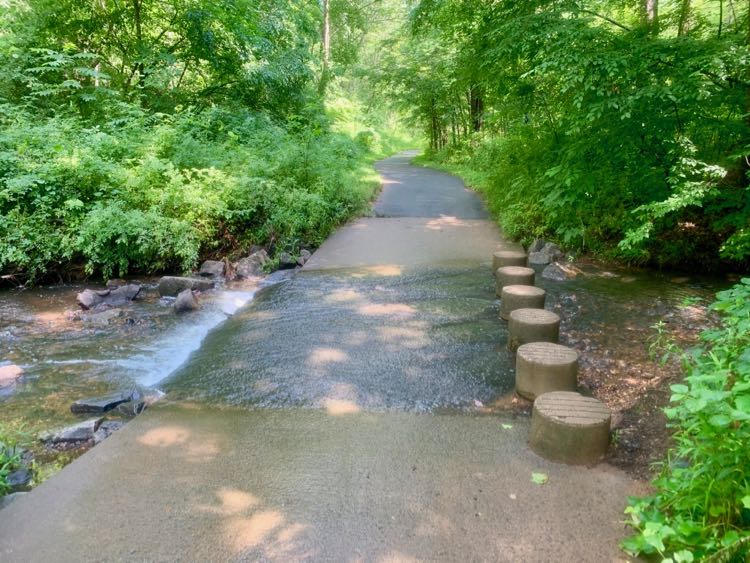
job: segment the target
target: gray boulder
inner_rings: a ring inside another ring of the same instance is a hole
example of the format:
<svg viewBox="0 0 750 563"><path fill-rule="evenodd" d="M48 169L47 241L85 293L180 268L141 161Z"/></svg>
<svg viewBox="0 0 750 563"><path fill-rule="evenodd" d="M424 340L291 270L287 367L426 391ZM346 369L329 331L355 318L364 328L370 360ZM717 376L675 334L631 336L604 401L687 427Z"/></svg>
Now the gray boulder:
<svg viewBox="0 0 750 563"><path fill-rule="evenodd" d="M32 472L26 466L9 473L6 477L6 483L15 491L19 491L26 490L33 477Z"/></svg>
<svg viewBox="0 0 750 563"><path fill-rule="evenodd" d="M182 277L170 276L164 276L159 281L157 288L160 296L176 296L181 292L187 289L202 291L206 291L212 289L215 285L214 281L206 279Z"/></svg>
<svg viewBox="0 0 750 563"><path fill-rule="evenodd" d="M551 243L546 243L542 249L536 252L530 252L528 258L529 265L530 264L544 265L561 260L564 256L558 245Z"/></svg>
<svg viewBox="0 0 750 563"><path fill-rule="evenodd" d="M263 274L263 267L266 262L267 255L264 251L260 251L240 260L234 265L237 278L245 278L258 277Z"/></svg>
<svg viewBox="0 0 750 563"><path fill-rule="evenodd" d="M552 261L558 261L562 259L564 255L559 246L553 243L547 243L541 251L551 257Z"/></svg>
<svg viewBox="0 0 750 563"><path fill-rule="evenodd" d="M294 269L297 265L297 260L292 257L289 253L285 252L280 254L279 263L279 269Z"/></svg>
<svg viewBox="0 0 750 563"><path fill-rule="evenodd" d="M141 395L140 392L134 389L126 392L122 392L100 397L81 399L72 403L70 409L72 413L77 414L93 413L94 414L102 414L111 410L124 403L140 399Z"/></svg>
<svg viewBox="0 0 750 563"><path fill-rule="evenodd" d="M112 307L119 307L127 304L137 297L141 290L141 286L136 284L128 284L114 289L110 288L102 290L85 290L76 296L77 301L83 310L88 310L103 306Z"/></svg>
<svg viewBox="0 0 750 563"><path fill-rule="evenodd" d="M132 418L136 416L144 411L146 407L146 402L143 400L134 400L118 405L116 408L116 412L122 415L127 417Z"/></svg>
<svg viewBox="0 0 750 563"><path fill-rule="evenodd" d="M197 310L200 308L198 301L193 293L192 289L185 289L178 294L173 306L176 313L184 313Z"/></svg>
<svg viewBox="0 0 750 563"><path fill-rule="evenodd" d="M77 445L86 442L93 441L96 430L98 430L104 418L93 418L64 428L51 431L43 432L39 435L40 441L47 445Z"/></svg>
<svg viewBox="0 0 750 563"><path fill-rule="evenodd" d="M223 261L219 261L207 260L200 266L199 274L203 276L216 277L220 277L224 275L225 271L225 265Z"/></svg>
<svg viewBox="0 0 750 563"><path fill-rule="evenodd" d="M250 254L250 256L256 256L261 262L264 265L270 261L270 257L264 248L260 248L256 250L253 250Z"/></svg>
<svg viewBox="0 0 750 563"><path fill-rule="evenodd" d="M247 257L239 260L234 266L236 277L242 279L260 276L263 272L263 265L259 260L253 257Z"/></svg>
<svg viewBox="0 0 750 563"><path fill-rule="evenodd" d="M543 270L542 275L543 278L555 281L566 281L575 278L581 271L572 266L559 263L554 263L549 265Z"/></svg>
<svg viewBox="0 0 750 563"><path fill-rule="evenodd" d="M541 251L544 247L546 242L542 239L534 239L534 240L528 249L528 253L535 253Z"/></svg>
<svg viewBox="0 0 750 563"><path fill-rule="evenodd" d="M298 259L297 260L297 264L300 266L304 266L305 263L310 259L311 255L311 254L308 250L304 249L300 251L300 255Z"/></svg>
<svg viewBox="0 0 750 563"><path fill-rule="evenodd" d="M528 254L528 263L531 265L547 265L552 261L550 256L542 252L532 252Z"/></svg>

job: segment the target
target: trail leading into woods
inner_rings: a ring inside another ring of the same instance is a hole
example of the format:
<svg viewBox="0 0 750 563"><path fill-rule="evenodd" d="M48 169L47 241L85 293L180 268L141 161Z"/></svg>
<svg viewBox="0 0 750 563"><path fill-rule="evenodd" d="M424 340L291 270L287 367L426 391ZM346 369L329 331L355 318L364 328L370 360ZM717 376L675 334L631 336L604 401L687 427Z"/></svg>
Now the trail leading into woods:
<svg viewBox="0 0 750 563"><path fill-rule="evenodd" d="M621 522L624 499L636 486L623 473L603 464L591 470L548 463L526 448L528 419L475 413L474 404L502 401L512 388L512 359L504 348L506 332L498 317L488 259L496 246L505 244L477 198L454 177L410 166L408 153L379 163L385 186L373 213L342 228L323 245L294 280L263 291L251 305L208 336L202 348L166 383L167 399L1 513L0 557L3 561L218 560L367 560L611 561L624 559L615 546L625 531ZM531 482L532 472L547 472L550 481L542 487Z"/></svg>

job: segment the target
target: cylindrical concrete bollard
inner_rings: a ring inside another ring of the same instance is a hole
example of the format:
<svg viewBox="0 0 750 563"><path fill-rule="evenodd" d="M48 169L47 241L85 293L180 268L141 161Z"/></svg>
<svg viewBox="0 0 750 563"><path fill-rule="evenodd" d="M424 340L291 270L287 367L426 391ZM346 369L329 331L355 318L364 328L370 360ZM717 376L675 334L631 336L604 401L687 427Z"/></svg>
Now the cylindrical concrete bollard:
<svg viewBox="0 0 750 563"><path fill-rule="evenodd" d="M520 266L524 267L527 266L527 257L526 253L522 251L501 250L493 253L493 274L500 268L506 266Z"/></svg>
<svg viewBox="0 0 750 563"><path fill-rule="evenodd" d="M511 312L517 309L525 308L538 309L544 309L546 290L537 287L528 285L510 285L504 287L501 291L501 306L500 317L507 321Z"/></svg>
<svg viewBox="0 0 750 563"><path fill-rule="evenodd" d="M511 285L528 285L533 286L535 281L535 272L532 268L517 266L506 266L499 268L495 271L496 287L496 295L501 298L501 292L503 287Z"/></svg>
<svg viewBox="0 0 750 563"><path fill-rule="evenodd" d="M516 350L520 345L533 342L557 342L559 337L560 316L552 312L543 309L523 308L512 311L509 318L509 334L508 345L511 350Z"/></svg>
<svg viewBox="0 0 750 563"><path fill-rule="evenodd" d="M578 354L574 349L550 342L535 342L521 345L517 350L516 363L515 387L518 394L528 399L533 400L538 396L548 392L561 391L575 391L577 384L578 362Z"/></svg>
<svg viewBox="0 0 750 563"><path fill-rule="evenodd" d="M608 446L611 417L609 409L601 402L593 398L583 396L574 392L552 392L541 395L535 400L532 415L529 442L531 449L541 456L550 460L574 465L595 464L605 455Z"/></svg>

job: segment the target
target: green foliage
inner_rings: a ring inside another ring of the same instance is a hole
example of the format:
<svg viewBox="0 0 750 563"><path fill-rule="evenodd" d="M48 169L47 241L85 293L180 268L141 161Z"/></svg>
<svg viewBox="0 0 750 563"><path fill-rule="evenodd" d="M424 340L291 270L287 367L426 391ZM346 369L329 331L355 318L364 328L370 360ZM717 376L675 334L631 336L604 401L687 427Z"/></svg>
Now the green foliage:
<svg viewBox="0 0 750 563"><path fill-rule="evenodd" d="M21 451L16 442L3 432L0 431L0 497L10 492L11 488L7 481L8 475L21 467Z"/></svg>
<svg viewBox="0 0 750 563"><path fill-rule="evenodd" d="M293 2L279 0L203 2L191 0L112 2L82 2L75 0L28 0L12 4L9 10L14 33L7 41L5 66L10 70L6 89L16 97L55 98L36 106L51 108L53 103L73 102L83 114L99 109L94 103L104 92L109 91L124 99L164 111L170 110L178 103L209 104L232 99L254 109L263 109L282 114L299 111L311 92L305 87L311 79L312 47L317 40L317 7L315 1Z"/></svg>
<svg viewBox="0 0 750 563"><path fill-rule="evenodd" d="M88 127L76 118L51 118L40 122L18 112L5 120L0 142L0 270L33 279L83 261L88 272L105 275L193 268L201 255L238 252L254 243L286 250L319 244L337 225L365 208L376 185L361 171L372 150L344 134L331 132L324 116L314 123L304 115L286 127L250 110L214 108L159 117L149 115L118 119L116 123Z"/></svg>
<svg viewBox="0 0 750 563"><path fill-rule="evenodd" d="M742 560L749 555L750 541L750 277L730 289L719 293L711 308L722 316L721 328L705 331L702 335L702 346L681 355L686 371L685 382L672 386L671 404L665 411L674 430L674 446L653 485L656 492L648 497L631 499L627 511L631 526L638 532L622 544L630 554L658 554L665 561L692 561L712 556L721 561ZM676 350L671 345L666 351L672 353Z"/></svg>
<svg viewBox="0 0 750 563"><path fill-rule="evenodd" d="M87 274L115 275L193 268L201 257L237 255L256 243L276 252L319 244L337 225L365 208L377 185L365 164L404 144L400 125L392 112L376 104L359 102L363 91L352 76L335 78L356 63L367 32L367 19L380 10L382 0L367 4L348 0L331 0L334 76L329 78L330 110L317 88L315 72L323 65L319 53L322 13L318 0L230 0L210 3L202 0L135 0L123 3L58 0L12 0L0 13L0 178L0 272L30 283L56 274L63 277L82 266Z"/></svg>

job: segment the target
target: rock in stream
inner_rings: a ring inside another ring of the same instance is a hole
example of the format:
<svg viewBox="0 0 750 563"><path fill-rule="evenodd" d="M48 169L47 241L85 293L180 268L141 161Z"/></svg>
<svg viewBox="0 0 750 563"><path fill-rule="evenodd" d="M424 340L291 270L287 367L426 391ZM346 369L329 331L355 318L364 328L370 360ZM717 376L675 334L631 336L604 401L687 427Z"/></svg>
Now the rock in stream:
<svg viewBox="0 0 750 563"><path fill-rule="evenodd" d="M136 284L129 284L114 289L110 288L101 290L95 290L87 289L77 295L77 300L82 309L88 310L103 306L112 307L118 307L127 304L137 297L141 290L141 286Z"/></svg>
<svg viewBox="0 0 750 563"><path fill-rule="evenodd" d="M176 296L181 292L187 289L201 291L206 291L214 288L214 281L207 279L170 276L163 276L158 283L158 291L160 296Z"/></svg>
<svg viewBox="0 0 750 563"><path fill-rule="evenodd" d="M185 289L178 294L173 306L176 313L184 313L197 310L201 307L193 292L191 289Z"/></svg>
<svg viewBox="0 0 750 563"><path fill-rule="evenodd" d="M132 391L122 392L100 397L80 399L74 402L70 408L71 412L75 414L83 414L87 413L98 414L102 414L114 409L120 405L126 403L139 400L141 396L137 390L130 390Z"/></svg>

